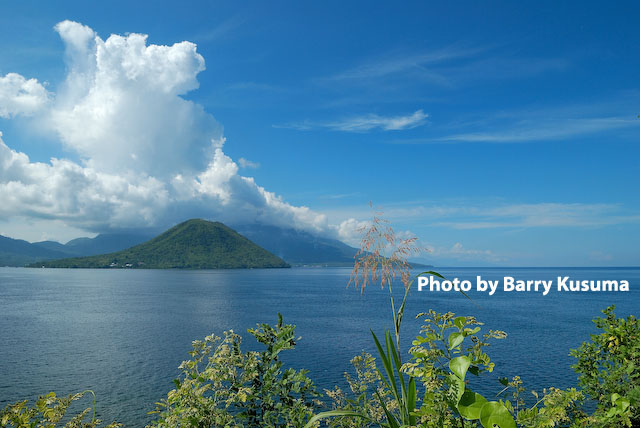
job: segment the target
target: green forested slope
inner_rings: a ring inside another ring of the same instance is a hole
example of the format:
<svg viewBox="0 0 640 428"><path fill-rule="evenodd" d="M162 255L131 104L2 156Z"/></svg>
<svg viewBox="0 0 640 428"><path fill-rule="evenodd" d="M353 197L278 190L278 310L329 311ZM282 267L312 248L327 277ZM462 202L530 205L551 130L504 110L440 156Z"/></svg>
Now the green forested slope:
<svg viewBox="0 0 640 428"><path fill-rule="evenodd" d="M288 267L287 263L221 223L195 219L179 224L153 239L125 250L107 254L87 257L70 258L33 264L32 267L81 268L141 268L168 269L172 268L195 269L256 268Z"/></svg>

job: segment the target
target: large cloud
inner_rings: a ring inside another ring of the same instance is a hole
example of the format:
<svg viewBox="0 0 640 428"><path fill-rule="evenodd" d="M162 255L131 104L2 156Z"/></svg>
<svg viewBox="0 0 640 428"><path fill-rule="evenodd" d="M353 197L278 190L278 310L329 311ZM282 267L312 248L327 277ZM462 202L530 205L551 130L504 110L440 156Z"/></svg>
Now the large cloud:
<svg viewBox="0 0 640 428"><path fill-rule="evenodd" d="M101 172L89 167L83 167L68 160L52 159L50 163L32 163L27 155L11 150L0 137L0 199L3 203L0 207L0 214L5 218L17 215L48 219L61 219L71 224L91 230L104 230L142 226L155 224L170 202L170 195L165 185L154 177L142 175L117 175Z"/></svg>
<svg viewBox="0 0 640 428"><path fill-rule="evenodd" d="M178 172L199 170L207 165L206 158L211 156L210 139L221 139L221 126L199 106L179 96L198 87L196 75L204 69L204 59L197 53L195 44L183 42L168 46L146 45L146 35L132 34L126 36L112 35L105 42L85 26L66 20L55 27L66 46L69 73L65 83L57 94L55 106L50 117L50 125L66 146L83 156L87 164L100 170L117 173L126 170L142 171L153 176L166 178Z"/></svg>
<svg viewBox="0 0 640 428"><path fill-rule="evenodd" d="M328 226L326 217L303 207L295 207L256 184L253 178L239 175L237 164L224 153L224 139L221 126L199 105L180 96L198 87L197 75L205 68L205 62L193 43L183 42L168 46L147 45L147 36L139 34L113 35L104 41L89 27L65 20L55 26L66 47L67 76L55 94L48 93L42 84L15 74L0 78L0 115L7 118L19 114L30 115L36 113L39 126L57 137L65 148L76 153L82 161L78 163L63 159L53 159L48 163L32 163L26 154L13 151L0 139L0 215L63 220L69 225L97 232L135 227L164 227L190 217L204 217L235 223L255 221L338 236L340 228Z"/></svg>

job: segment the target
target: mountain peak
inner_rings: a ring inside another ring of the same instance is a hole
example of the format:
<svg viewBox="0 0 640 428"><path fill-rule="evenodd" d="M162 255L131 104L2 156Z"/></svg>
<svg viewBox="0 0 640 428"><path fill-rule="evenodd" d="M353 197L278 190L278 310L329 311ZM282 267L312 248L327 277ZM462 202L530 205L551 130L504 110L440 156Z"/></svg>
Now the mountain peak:
<svg viewBox="0 0 640 428"><path fill-rule="evenodd" d="M191 219L177 225L156 237L148 241L125 250L97 256L65 259L42 263L41 266L50 267L104 268L113 267L205 269L244 268L261 268L288 267L287 263L220 222L213 222L201 219Z"/></svg>

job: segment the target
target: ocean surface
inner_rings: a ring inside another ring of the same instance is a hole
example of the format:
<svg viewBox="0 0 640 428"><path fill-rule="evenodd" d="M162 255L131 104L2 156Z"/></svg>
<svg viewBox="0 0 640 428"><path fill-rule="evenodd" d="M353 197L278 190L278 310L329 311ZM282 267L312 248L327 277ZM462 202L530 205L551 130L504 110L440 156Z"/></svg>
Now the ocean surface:
<svg viewBox="0 0 640 428"><path fill-rule="evenodd" d="M364 350L374 352L369 328L380 334L392 325L388 291L371 285L362 293L348 285L350 268L304 268L261 270L199 271L143 270L68 270L0 268L0 407L50 391L65 394L91 389L97 394L97 415L105 421L117 420L129 427L143 426L154 418L148 414L173 386L172 381L179 373L177 366L187 358L193 340L230 329L243 334L245 349L260 349L245 331L260 322L275 323L279 311L285 322L295 324L300 339L295 350L282 354L287 365L307 369L320 390L344 383L342 374L350 368L349 360ZM558 275L577 280L628 280L630 292L558 292L554 287L546 297L540 292L497 292L493 295L470 290L471 301L457 292L411 291L401 332L405 351L421 325L413 316L428 309L474 316L489 329L506 331L509 336L486 349L496 364L495 372L476 388L489 395L500 390L496 377L520 375L528 387L538 390L549 386L566 387L578 385L571 367L575 360L567 354L596 331L591 320L613 303L619 316L640 315L640 268L445 268L436 270L448 278L468 279L475 285L477 275L502 282L505 275L524 280L557 280Z"/></svg>

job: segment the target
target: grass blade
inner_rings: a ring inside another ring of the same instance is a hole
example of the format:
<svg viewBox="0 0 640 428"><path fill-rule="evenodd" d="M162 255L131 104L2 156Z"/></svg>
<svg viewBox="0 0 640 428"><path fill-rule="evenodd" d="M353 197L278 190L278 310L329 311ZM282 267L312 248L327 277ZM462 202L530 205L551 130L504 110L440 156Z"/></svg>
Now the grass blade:
<svg viewBox="0 0 640 428"><path fill-rule="evenodd" d="M387 384L393 393L396 399L399 399L397 385L392 365L390 358L384 351L379 341L376 336L372 330L372 334L386 373L388 380ZM383 380L382 372L380 373ZM385 332L386 335L388 332Z"/></svg>

